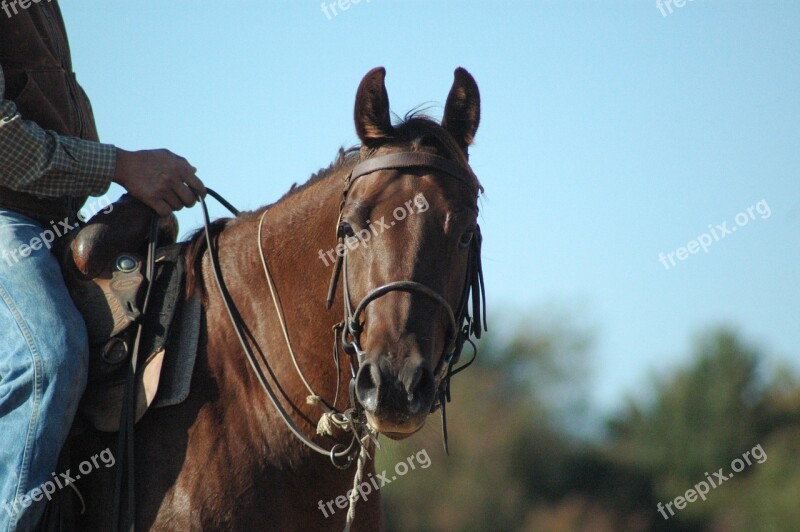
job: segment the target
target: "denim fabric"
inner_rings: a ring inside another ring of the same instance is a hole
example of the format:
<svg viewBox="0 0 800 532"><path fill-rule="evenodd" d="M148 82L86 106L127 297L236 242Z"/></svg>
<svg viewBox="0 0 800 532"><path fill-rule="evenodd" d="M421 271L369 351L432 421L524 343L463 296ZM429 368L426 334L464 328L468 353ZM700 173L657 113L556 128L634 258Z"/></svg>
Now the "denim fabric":
<svg viewBox="0 0 800 532"><path fill-rule="evenodd" d="M43 513L47 501L40 487L55 475L58 456L67 436L86 382L88 358L88 341L84 321L71 301L57 263L44 240L53 240L44 228L25 216L6 210L0 210L0 532L33 530Z"/></svg>

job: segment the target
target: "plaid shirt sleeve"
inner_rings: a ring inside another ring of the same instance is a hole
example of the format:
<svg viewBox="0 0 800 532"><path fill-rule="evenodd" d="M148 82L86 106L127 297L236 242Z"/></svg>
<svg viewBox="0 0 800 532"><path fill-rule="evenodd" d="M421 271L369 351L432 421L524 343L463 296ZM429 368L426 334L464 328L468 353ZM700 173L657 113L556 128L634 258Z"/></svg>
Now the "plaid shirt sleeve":
<svg viewBox="0 0 800 532"><path fill-rule="evenodd" d="M14 103L4 99L5 89L4 77L0 68L0 185L22 192L48 197L102 195L108 189L116 167L116 151L114 146L61 135L51 131L43 129L33 122L24 120L18 112Z"/></svg>

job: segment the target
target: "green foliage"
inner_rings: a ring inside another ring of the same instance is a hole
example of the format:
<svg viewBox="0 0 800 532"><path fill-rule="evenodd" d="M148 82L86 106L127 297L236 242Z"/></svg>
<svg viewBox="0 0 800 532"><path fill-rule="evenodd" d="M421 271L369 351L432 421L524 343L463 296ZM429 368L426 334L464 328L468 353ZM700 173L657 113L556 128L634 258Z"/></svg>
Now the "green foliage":
<svg viewBox="0 0 800 532"><path fill-rule="evenodd" d="M756 349L746 346L733 331L722 329L705 334L697 343L691 365L654 384L654 400L644 407L633 404L611 424L612 453L619 462L648 472L653 477L658 500L665 503L681 495L710 474L723 468L726 475L731 473L731 462L759 444L771 458L763 464L754 463L710 493L707 500L689 504L676 518L700 528L734 530L793 530L798 504L791 509L774 492L791 492L799 502L797 467L786 462L787 452L780 452L792 443L799 444L797 433L800 401L791 402L800 392L787 378L768 383L762 372L763 356ZM769 520L760 515L769 507ZM773 471L786 472L787 477L776 476Z"/></svg>
<svg viewBox="0 0 800 532"><path fill-rule="evenodd" d="M800 523L800 462L797 458L800 454L800 427L778 431L763 441L763 445L768 457L764 463L755 465L747 476L723 490L719 494L720 500L712 517L710 529L726 526L730 530L754 532L791 531L797 530Z"/></svg>
<svg viewBox="0 0 800 532"><path fill-rule="evenodd" d="M659 495L670 500L704 478L704 473L728 463L735 457L756 444L754 402L760 387L757 369L757 357L754 351L742 345L731 331L717 331L703 338L696 344L694 365L654 384L655 398L653 404L642 407L634 404L617 420L610 425L619 458L623 462L657 473L659 478Z"/></svg>
<svg viewBox="0 0 800 532"><path fill-rule="evenodd" d="M505 335L490 336L483 341L477 365L455 378L448 416L452 456L435 451L440 446L433 426L422 432L433 463L425 472L412 474L384 489L387 531L423 530L522 530L547 532L576 531L795 531L800 518L800 381L788 370L766 373L764 355L729 329L712 330L698 338L688 365L654 380L648 400L633 400L608 422L608 435L598 442L584 439L576 428L586 421L586 356L590 335L562 316L551 320L530 320L540 327L522 326ZM730 462L759 444L768 458L754 463L708 494L706 502L698 500L665 521L656 510L657 502L668 503L721 467L730 472ZM389 467L410 454L402 449L420 445L406 442L389 447L378 470Z"/></svg>

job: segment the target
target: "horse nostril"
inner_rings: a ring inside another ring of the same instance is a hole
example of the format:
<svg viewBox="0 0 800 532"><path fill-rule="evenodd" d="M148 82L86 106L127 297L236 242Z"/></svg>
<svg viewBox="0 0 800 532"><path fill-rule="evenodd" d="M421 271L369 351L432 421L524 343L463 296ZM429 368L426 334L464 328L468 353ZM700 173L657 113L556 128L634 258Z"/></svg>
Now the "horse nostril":
<svg viewBox="0 0 800 532"><path fill-rule="evenodd" d="M405 365L399 375L394 374L388 364L382 361L364 362L359 369L355 381L355 393L358 400L366 411L372 414L377 414L379 410L416 415L428 409L432 403L435 390L434 375L427 362L417 363L411 362Z"/></svg>
<svg viewBox="0 0 800 532"><path fill-rule="evenodd" d="M378 398L381 381L381 376L376 365L366 362L360 367L356 377L356 397L365 409L370 412L376 412L378 405Z"/></svg>
<svg viewBox="0 0 800 532"><path fill-rule="evenodd" d="M417 368L407 388L407 397L409 405L409 409L412 414L416 414L422 409L427 407L433 399L434 391L434 380L433 373L427 364Z"/></svg>

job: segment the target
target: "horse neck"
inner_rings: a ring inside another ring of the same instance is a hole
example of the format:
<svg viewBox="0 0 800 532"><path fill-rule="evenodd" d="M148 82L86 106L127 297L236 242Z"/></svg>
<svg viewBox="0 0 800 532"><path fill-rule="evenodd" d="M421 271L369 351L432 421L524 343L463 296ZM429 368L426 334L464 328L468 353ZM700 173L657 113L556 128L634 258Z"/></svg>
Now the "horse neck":
<svg viewBox="0 0 800 532"><path fill-rule="evenodd" d="M305 404L308 392L293 365L274 305L259 254L257 236L260 222L262 234L261 244L300 369L315 393L332 403L336 394L337 375L331 355L333 338L332 325L342 319L339 304L329 311L325 304L328 285L333 269L332 261L319 258L336 245L335 233L345 168L289 195L271 207L243 215L221 233L219 239L219 257L225 283L247 328L254 338L255 352L261 351L268 364L268 382L278 394L289 400L283 402L298 427L309 435L313 435L322 409ZM263 437L273 441L271 447L300 446L299 442L285 428L249 366L242 348L233 338L230 322L213 281L206 287L209 367L212 377L220 388L219 399L225 409L250 413L253 419L241 421L265 427ZM337 408L344 409L347 405L348 364L345 357L342 361Z"/></svg>

